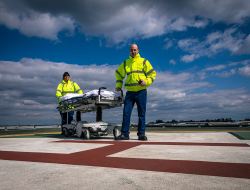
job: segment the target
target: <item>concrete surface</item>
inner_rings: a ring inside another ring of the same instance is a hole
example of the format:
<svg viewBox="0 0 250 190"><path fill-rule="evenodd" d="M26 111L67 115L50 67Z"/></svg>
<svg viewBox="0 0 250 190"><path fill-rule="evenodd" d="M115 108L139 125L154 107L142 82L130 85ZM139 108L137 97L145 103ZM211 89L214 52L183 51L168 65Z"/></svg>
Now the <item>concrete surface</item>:
<svg viewBox="0 0 250 190"><path fill-rule="evenodd" d="M136 134L132 132L131 136L132 140L119 142L107 138L84 141L79 139L39 138L0 138L0 190L20 189L31 190L49 189L53 190L60 189L60 190L67 189L73 190L78 189L124 189L128 190L133 189L183 189L187 190L202 189L229 189L246 190L250 189L250 174L247 172L250 167L250 146L248 146L249 141L240 140L233 136L227 133L161 133L153 133L148 133L149 141L142 143L136 140ZM225 169L233 175L238 172L240 176L230 177L222 177L228 175L219 172ZM190 172L188 171L197 165L197 174L195 168ZM242 168L245 173L241 175L240 168ZM149 163L150 167L144 166L144 163ZM210 168L201 168L204 166L214 166ZM49 157L53 155L57 156L56 159ZM119 165L118 161L126 165ZM204 169L203 173L198 170ZM188 166L187 162L193 164ZM160 170L165 167L165 171Z"/></svg>
<svg viewBox="0 0 250 190"><path fill-rule="evenodd" d="M0 173L1 185L0 189L5 190L22 189L29 190L43 190L47 189L54 190L71 189L69 190L80 189L93 189L102 190L121 189L132 190L136 189L140 190L149 189L160 189L164 190L169 189L184 190L204 189L223 190L221 189L229 190L242 189L247 190L250 186L250 180L248 179L231 178L182 174L159 172L144 171L134 170L106 168L98 167L66 165L58 164L38 163L14 161L0 161Z"/></svg>

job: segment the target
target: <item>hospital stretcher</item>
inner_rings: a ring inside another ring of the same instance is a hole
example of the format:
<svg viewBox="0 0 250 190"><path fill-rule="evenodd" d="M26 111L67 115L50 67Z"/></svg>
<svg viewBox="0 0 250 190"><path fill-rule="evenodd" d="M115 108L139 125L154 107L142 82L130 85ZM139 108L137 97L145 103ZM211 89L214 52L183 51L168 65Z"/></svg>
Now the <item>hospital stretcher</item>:
<svg viewBox="0 0 250 190"><path fill-rule="evenodd" d="M102 110L109 109L122 106L123 102L123 91L118 92L120 93L115 93L111 91L107 91L105 87L102 87L97 90L94 90L81 95L76 94L71 97L63 97L57 108L59 112L66 113L72 111L78 111L82 113L91 112L96 112L96 122L88 123L80 121L79 122L73 121L62 126L62 132L64 136L73 136L75 135L81 138L89 139L94 136L96 137L100 136L104 136L108 135L110 127L113 127L113 134L115 139L119 134L119 130L118 126L112 126L112 125L102 121Z"/></svg>

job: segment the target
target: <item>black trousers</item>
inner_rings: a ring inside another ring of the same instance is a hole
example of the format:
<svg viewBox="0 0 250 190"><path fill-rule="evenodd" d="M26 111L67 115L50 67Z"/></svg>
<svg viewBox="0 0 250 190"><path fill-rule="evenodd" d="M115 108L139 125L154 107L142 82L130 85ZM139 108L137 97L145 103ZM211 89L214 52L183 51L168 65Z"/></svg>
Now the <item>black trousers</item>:
<svg viewBox="0 0 250 190"><path fill-rule="evenodd" d="M71 112L65 113L60 112L61 118L61 125L68 124L70 124L72 122L74 114L74 111L69 111ZM81 121L81 113L82 112L78 111L76 113L76 120L77 122Z"/></svg>

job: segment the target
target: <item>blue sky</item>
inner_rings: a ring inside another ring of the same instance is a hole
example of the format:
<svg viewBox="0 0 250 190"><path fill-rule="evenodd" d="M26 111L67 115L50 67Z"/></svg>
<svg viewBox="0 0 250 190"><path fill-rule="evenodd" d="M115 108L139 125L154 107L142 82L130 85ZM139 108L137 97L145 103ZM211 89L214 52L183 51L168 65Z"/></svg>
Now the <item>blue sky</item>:
<svg viewBox="0 0 250 190"><path fill-rule="evenodd" d="M148 0L128 1L116 0L90 1L86 0L58 1L25 0L15 1L0 0L0 75L2 82L0 89L1 101L0 124L42 124L59 123L60 119L56 109L55 88L60 81L64 71L68 71L72 77L85 91L95 89L101 86L107 86L109 90L114 90L115 81L114 72L118 66L129 54L129 44L138 43L141 56L149 60L157 72L157 79L149 89L147 121L153 121L157 119L168 120L191 120L212 119L230 117L236 120L250 118L250 4L248 0L225 0L213 1L194 0L186 1L160 0L156 1ZM121 122L122 114L122 108L116 108L104 112L104 119L111 122ZM94 112L82 115L87 120L95 120ZM132 117L132 121L137 123L136 108Z"/></svg>

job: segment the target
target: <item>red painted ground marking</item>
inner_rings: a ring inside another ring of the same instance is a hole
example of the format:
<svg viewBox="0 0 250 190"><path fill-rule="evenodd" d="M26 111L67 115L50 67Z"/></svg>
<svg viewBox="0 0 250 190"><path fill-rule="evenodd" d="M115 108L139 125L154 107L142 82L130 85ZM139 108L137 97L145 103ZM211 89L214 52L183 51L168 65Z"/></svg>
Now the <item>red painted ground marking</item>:
<svg viewBox="0 0 250 190"><path fill-rule="evenodd" d="M229 163L213 162L203 161L181 160L146 159L136 158L127 158L107 157L109 155L123 151L143 144L166 145L177 145L218 146L226 146L249 147L249 145L241 143L233 144L235 143L195 143L173 142L143 142L121 141L91 141L93 140L86 141L65 140L61 141L56 141L62 143L87 143L112 144L104 147L68 154L44 153L19 152L9 151L0 151L0 159L6 160L27 161L35 162L54 163L78 165L83 165L105 167L129 169L144 170L150 171L167 172L191 174L204 175L227 177L245 178L250 179L250 164L240 163Z"/></svg>
<svg viewBox="0 0 250 190"><path fill-rule="evenodd" d="M109 144L126 143L132 143L137 146L140 145L144 144L149 145L183 145L200 146L225 146L242 147L250 147L250 145L249 145L245 143L209 143L183 142L159 142L141 141L134 141L134 142L130 140L128 141L107 141L89 140L58 140L60 141L55 141L53 142L74 143L92 143L105 144Z"/></svg>

